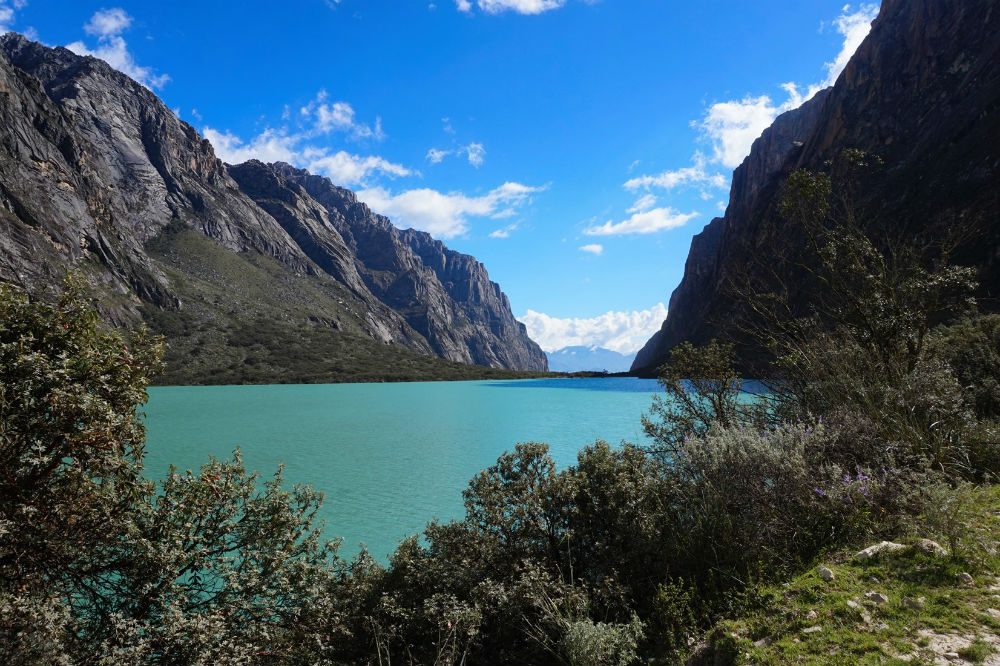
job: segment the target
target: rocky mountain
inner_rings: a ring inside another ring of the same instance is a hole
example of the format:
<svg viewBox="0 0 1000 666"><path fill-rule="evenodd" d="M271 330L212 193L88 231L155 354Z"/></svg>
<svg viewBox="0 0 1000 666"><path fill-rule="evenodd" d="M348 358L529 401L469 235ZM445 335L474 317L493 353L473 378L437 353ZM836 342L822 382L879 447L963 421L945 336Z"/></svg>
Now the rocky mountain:
<svg viewBox="0 0 1000 666"><path fill-rule="evenodd" d="M97 308L112 322L130 325L144 320L169 338L168 361L180 382L250 374L251 380L296 379L282 370L282 354L290 348L323 348L339 360L329 371L349 376L362 348L370 369L384 355L420 365L415 356L432 356L458 363L521 370L545 370L546 357L512 315L508 299L475 258L454 252L424 233L397 230L388 219L375 214L349 191L288 165L253 162L230 167L216 157L210 143L172 113L153 93L100 60L46 47L11 33L0 38L0 279L34 289L53 286L70 267L85 275L98 292ZM185 375L178 364L200 368Z"/></svg>
<svg viewBox="0 0 1000 666"><path fill-rule="evenodd" d="M750 154L734 174L728 210L693 239L683 279L670 299L669 318L639 353L632 369L648 374L666 360L672 347L685 340L701 343L716 336L742 341L733 322L740 305L732 287L768 265L794 266L794 229L788 229L776 209L782 183L797 168L819 170L844 149L860 149L881 158L885 167L863 184L857 196L873 229L906 239L945 225L964 231L967 238L956 256L961 263L980 268L981 304L994 309L1000 305L1000 64L1000 6L993 0L884 0L872 30L834 86L793 111L782 115L754 144ZM792 287L803 282L793 273L779 276ZM810 294L804 291L791 297L807 303Z"/></svg>
<svg viewBox="0 0 1000 666"><path fill-rule="evenodd" d="M547 353L549 369L555 372L597 372L606 371L611 373L628 372L636 354L624 354L600 347L594 346L571 346L556 351Z"/></svg>

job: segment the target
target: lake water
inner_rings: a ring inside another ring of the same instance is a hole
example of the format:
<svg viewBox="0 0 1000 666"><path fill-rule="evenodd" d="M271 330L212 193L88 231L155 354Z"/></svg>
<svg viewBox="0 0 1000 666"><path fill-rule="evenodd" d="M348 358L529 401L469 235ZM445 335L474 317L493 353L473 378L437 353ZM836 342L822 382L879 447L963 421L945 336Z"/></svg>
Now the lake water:
<svg viewBox="0 0 1000 666"><path fill-rule="evenodd" d="M374 384L171 387L152 388L146 409L148 434L146 468L149 476L162 479L171 463L182 469L196 469L211 456L227 457L239 446L247 467L269 477L280 463L286 465L285 483L307 483L326 495L322 516L329 537L343 537L342 555L353 556L363 542L380 559L391 553L402 538L420 532L431 518L450 519L463 516L461 493L471 477L519 442L546 442L559 466L572 465L580 448L600 438L610 442L644 441L640 420L658 387L655 381L624 378Z"/></svg>

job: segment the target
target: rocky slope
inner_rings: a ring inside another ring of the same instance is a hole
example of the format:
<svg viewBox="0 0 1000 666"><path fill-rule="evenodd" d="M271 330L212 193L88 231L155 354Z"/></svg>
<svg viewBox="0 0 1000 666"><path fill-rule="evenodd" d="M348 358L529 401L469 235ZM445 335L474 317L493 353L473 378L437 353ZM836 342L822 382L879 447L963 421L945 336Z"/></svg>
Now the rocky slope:
<svg viewBox="0 0 1000 666"><path fill-rule="evenodd" d="M33 43L17 34L0 36L0 279L35 289L50 287L71 267L85 274L98 290L101 313L118 324L132 324L143 318L171 337L176 328L213 334L231 364L258 342L244 336L244 349L231 343L233 329L253 330L264 315L290 321L282 336L299 336L303 330L345 337L336 343L344 347L361 338L463 363L524 370L545 370L545 356L514 319L507 299L476 259L453 252L424 234L402 232L331 182L281 164L225 166L193 128L178 119L153 93L101 61ZM276 279L261 281L252 301L240 293L239 271L252 266L269 271ZM289 305L288 294L276 286L304 278L316 300ZM211 241L212 247L188 237L189 231Z"/></svg>
<svg viewBox="0 0 1000 666"><path fill-rule="evenodd" d="M843 149L856 148L880 156L886 167L863 187L860 197L872 225L906 238L945 224L965 230L968 239L957 256L962 263L980 267L981 303L996 309L1000 282L1000 67L1000 9L993 0L885 0L869 35L834 86L797 109L782 116L755 143L750 155L734 174L729 206L724 217L712 221L693 241L682 282L671 297L667 321L638 355L632 370L649 373L666 360L670 349L681 341L703 342L713 337L740 338L732 317L739 305L731 287L782 257L787 265L794 250L786 241L795 231L783 228L775 205L786 175L799 168L818 170ZM797 276L781 275L786 284L796 285ZM808 301L808 293L792 296Z"/></svg>

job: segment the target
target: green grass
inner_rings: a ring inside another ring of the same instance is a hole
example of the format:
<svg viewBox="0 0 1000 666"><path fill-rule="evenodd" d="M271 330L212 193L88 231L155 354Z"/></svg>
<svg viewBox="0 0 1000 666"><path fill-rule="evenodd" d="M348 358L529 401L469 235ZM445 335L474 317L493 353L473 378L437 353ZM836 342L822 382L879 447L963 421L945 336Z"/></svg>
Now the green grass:
<svg viewBox="0 0 1000 666"><path fill-rule="evenodd" d="M913 548L862 563L853 559L854 550L835 553L814 564L828 566L836 574L833 581L822 581L815 567L787 583L757 591L752 610L719 624L709 636L717 654L729 655L719 663L770 665L787 664L921 664L943 658L944 652L956 652L964 663L982 663L995 654L995 647L1000 641L1000 558L996 552L1000 537L1000 488L993 487L979 497L974 530L967 535L963 558L929 555ZM881 605L865 599L867 592L880 592L889 600ZM956 577L961 572L971 573L976 584L964 587ZM907 544L919 536L936 536L920 534L899 541ZM819 625L820 631L803 631Z"/></svg>
<svg viewBox="0 0 1000 666"><path fill-rule="evenodd" d="M142 309L144 320L151 329L167 338L166 370L154 383L165 385L364 382L433 380L513 379L557 376L553 373L521 372L467 365L449 361L399 345L383 343L368 336L362 321L368 307L335 280L314 276L297 275L278 262L255 253L233 253L196 231L175 225L147 245L147 251L167 277L183 304L178 311L168 311L145 305Z"/></svg>

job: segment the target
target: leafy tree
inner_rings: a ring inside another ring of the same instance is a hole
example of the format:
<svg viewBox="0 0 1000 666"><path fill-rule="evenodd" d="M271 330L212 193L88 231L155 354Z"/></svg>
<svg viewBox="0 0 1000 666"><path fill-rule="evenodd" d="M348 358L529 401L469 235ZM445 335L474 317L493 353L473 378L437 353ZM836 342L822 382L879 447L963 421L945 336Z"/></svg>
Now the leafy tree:
<svg viewBox="0 0 1000 666"><path fill-rule="evenodd" d="M161 344L140 332L130 340L101 326L77 279L71 277L55 303L33 299L11 286L0 287L0 662L15 664L52 663L217 664L322 662L338 632L337 586L340 576L333 545L322 543L314 519L320 498L308 488L282 491L280 474L261 486L239 461L209 463L198 473L171 473L158 492L141 476L144 432L138 409L145 402L148 379L159 370Z"/></svg>
<svg viewBox="0 0 1000 666"><path fill-rule="evenodd" d="M687 438L705 436L712 427L732 427L759 421L765 414L758 405L748 399L743 390L744 382L736 370L734 347L728 343L713 340L703 347L696 347L687 341L672 348L669 362L661 368L659 381L665 392L664 396L655 396L650 413L642 417L643 430L653 441L656 452L670 456L676 455Z"/></svg>
<svg viewBox="0 0 1000 666"><path fill-rule="evenodd" d="M0 285L0 524L0 586L7 591L37 590L90 604L93 598L92 580L119 560L118 544L130 527L121 518L149 493L149 484L140 476L144 429L136 409L145 401L148 378L159 370L160 345L140 332L129 345L119 333L101 329L96 313L82 296L81 283L71 278L57 302L51 304L34 300L12 286Z"/></svg>

